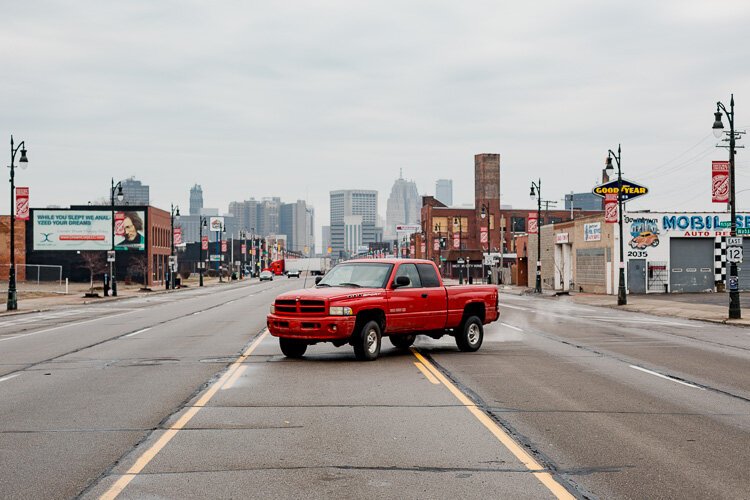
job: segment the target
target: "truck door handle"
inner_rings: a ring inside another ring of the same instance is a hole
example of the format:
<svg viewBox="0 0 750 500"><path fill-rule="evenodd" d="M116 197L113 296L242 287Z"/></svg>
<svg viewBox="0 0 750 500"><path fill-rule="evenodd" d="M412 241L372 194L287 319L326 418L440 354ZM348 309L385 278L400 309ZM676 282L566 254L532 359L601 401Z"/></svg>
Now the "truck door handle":
<svg viewBox="0 0 750 500"><path fill-rule="evenodd" d="M428 294L426 293L424 293L422 294L421 295L422 298L427 298L428 296Z"/></svg>

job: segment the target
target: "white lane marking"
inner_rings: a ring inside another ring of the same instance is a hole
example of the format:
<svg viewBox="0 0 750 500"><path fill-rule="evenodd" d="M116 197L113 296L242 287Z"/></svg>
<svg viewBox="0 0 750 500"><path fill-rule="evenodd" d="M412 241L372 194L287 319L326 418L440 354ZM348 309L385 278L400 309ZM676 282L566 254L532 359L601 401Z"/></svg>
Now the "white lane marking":
<svg viewBox="0 0 750 500"><path fill-rule="evenodd" d="M61 329L76 326L106 319L110 319L132 313L136 310L127 312L113 315L99 317L94 319L76 323L73 323L51 328L28 333L0 339L0 342L16 339L29 336Z"/></svg>
<svg viewBox="0 0 750 500"><path fill-rule="evenodd" d="M224 305L227 305L232 303L236 301L236 299L232 300L231 300L224 303Z"/></svg>
<svg viewBox="0 0 750 500"><path fill-rule="evenodd" d="M520 332L524 332L523 331L522 329L506 323L502 322L500 324L507 327Z"/></svg>
<svg viewBox="0 0 750 500"><path fill-rule="evenodd" d="M191 314L191 316L193 316L198 315L202 313L202 311L198 311Z"/></svg>
<svg viewBox="0 0 750 500"><path fill-rule="evenodd" d="M650 370L640 367L633 365L628 365L632 368L655 376L674 382L690 387L695 388L702 390L706 390L704 388L682 381Z"/></svg>
<svg viewBox="0 0 750 500"><path fill-rule="evenodd" d="M125 335L125 337L131 337L147 331L151 329L151 327L148 327L129 334Z"/></svg>
<svg viewBox="0 0 750 500"><path fill-rule="evenodd" d="M20 375L21 374L15 374L13 375L8 376L1 378L0 377L0 382L3 382L16 377Z"/></svg>

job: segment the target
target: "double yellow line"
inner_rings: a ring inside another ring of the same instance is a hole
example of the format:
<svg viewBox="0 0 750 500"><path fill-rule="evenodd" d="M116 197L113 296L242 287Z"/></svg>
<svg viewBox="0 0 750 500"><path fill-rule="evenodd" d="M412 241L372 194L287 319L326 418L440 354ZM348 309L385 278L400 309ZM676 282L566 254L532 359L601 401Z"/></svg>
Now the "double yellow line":
<svg viewBox="0 0 750 500"><path fill-rule="evenodd" d="M497 424L449 380L431 363L414 348L410 348L418 361L414 363L424 375L434 384L442 383L500 442L519 460L531 471L533 475L559 499L576 499L563 486L559 484L549 472L544 472L545 468L508 435L506 431Z"/></svg>

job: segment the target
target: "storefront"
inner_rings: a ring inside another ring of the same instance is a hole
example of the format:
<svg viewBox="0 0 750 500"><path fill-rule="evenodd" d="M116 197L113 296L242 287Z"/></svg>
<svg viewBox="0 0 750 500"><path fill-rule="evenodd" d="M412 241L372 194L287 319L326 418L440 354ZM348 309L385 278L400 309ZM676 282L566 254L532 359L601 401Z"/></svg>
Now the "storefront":
<svg viewBox="0 0 750 500"><path fill-rule="evenodd" d="M730 215L725 213L629 212L624 214L624 232L626 260L627 287L629 293L666 293L711 292L723 289L727 274L726 255L726 238L729 234ZM740 289L750 290L750 267L739 264L738 269ZM750 214L737 214L736 227L742 229L750 227ZM745 252L750 250L750 242L743 244Z"/></svg>

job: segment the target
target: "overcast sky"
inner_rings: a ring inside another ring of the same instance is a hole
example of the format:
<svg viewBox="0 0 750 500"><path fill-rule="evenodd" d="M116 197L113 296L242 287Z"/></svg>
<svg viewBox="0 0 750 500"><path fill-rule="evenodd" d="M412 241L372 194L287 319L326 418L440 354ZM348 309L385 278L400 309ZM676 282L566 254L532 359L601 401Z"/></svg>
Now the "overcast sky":
<svg viewBox="0 0 750 500"><path fill-rule="evenodd" d="M205 206L226 210L229 201L278 195L286 202L305 198L316 210L316 226L328 224L330 190L351 188L378 189L383 218L387 197L400 169L417 183L420 194L434 194L436 178L454 179L454 204L473 202L473 156L478 153L500 153L502 204L531 208L528 193L531 179L542 178L543 198L560 201L567 191L589 191L599 176L607 150L621 144L624 176L648 186L652 192L629 208L710 210L710 160L727 158L726 150L716 149L711 129L717 99L726 102L735 93L738 128L750 126L750 3L745 0L705 1L540 1L526 2L346 1L288 2L90 1L62 2L25 0L5 7L1 35L0 139L9 147L9 134L27 142L31 168L17 173L17 185L29 185L33 207L82 203L107 196L110 180L133 176L151 186L152 204L166 209L173 202L187 210L190 186L202 184ZM740 150L737 161L739 209L750 209L750 151ZM9 189L0 190L0 213L9 213Z"/></svg>

